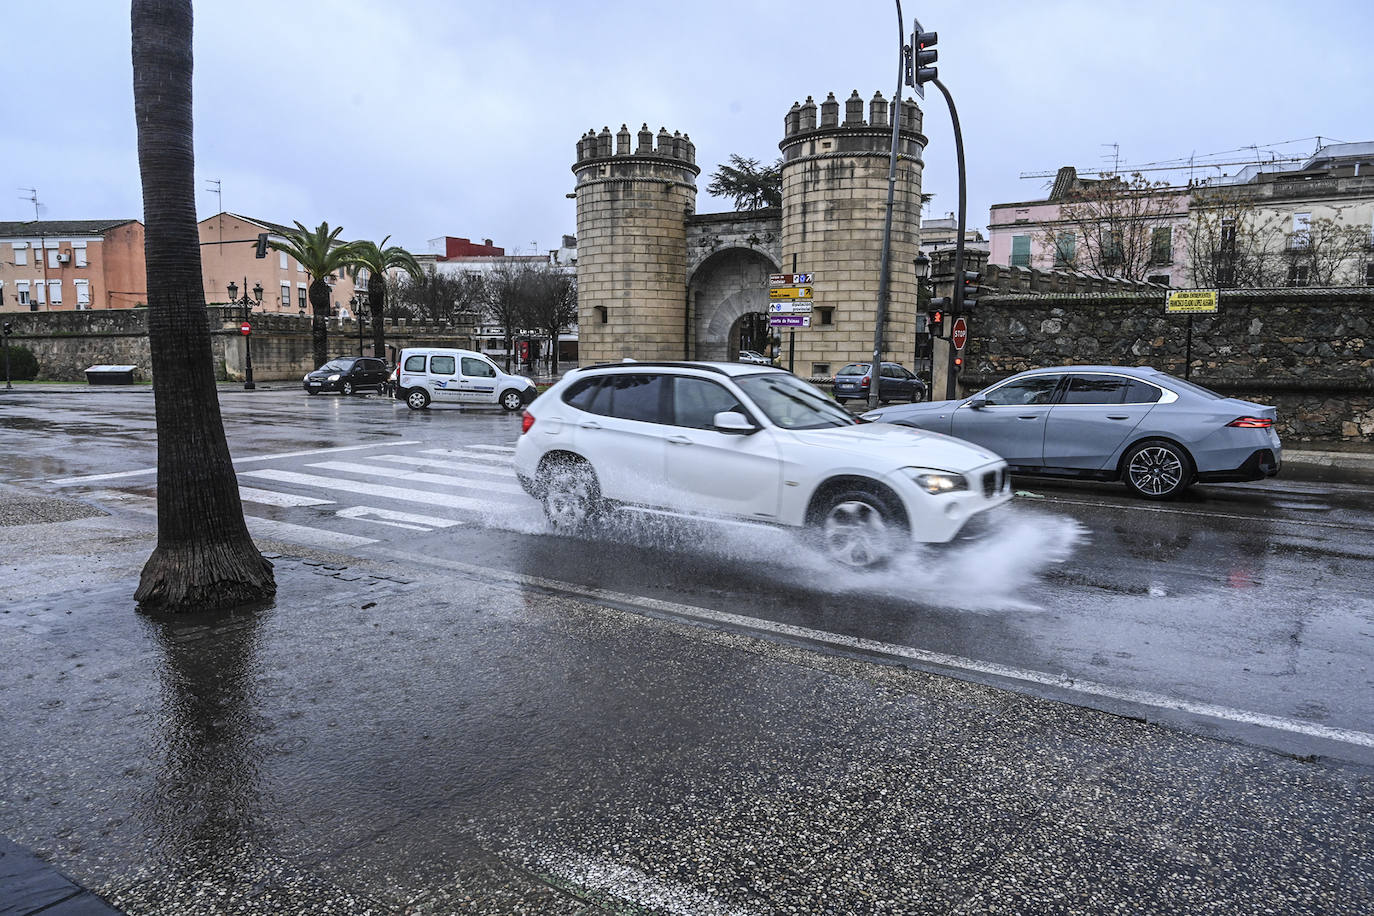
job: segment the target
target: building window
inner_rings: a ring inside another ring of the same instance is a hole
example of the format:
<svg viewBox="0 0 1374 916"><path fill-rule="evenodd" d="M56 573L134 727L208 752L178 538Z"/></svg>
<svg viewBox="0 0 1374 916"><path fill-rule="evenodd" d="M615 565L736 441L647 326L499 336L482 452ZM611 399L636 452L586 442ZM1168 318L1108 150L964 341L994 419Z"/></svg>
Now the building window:
<svg viewBox="0 0 1374 916"><path fill-rule="evenodd" d="M73 250L75 266L78 268L84 268L88 266L87 255L87 251L85 243L75 243Z"/></svg>
<svg viewBox="0 0 1374 916"><path fill-rule="evenodd" d="M597 316L599 323L604 324L608 323L608 308L604 306L595 306L594 310Z"/></svg>
<svg viewBox="0 0 1374 916"><path fill-rule="evenodd" d="M1116 266L1121 264L1123 259L1123 234L1121 230L1111 229L1103 229L1100 238L1101 259L1104 266Z"/></svg>
<svg viewBox="0 0 1374 916"><path fill-rule="evenodd" d="M1152 230L1151 239L1151 248L1150 263L1155 264L1172 264L1172 229L1168 227L1157 227Z"/></svg>
<svg viewBox="0 0 1374 916"><path fill-rule="evenodd" d="M816 312L818 316L818 324L824 326L833 325L833 308L817 308Z"/></svg>
<svg viewBox="0 0 1374 916"><path fill-rule="evenodd" d="M304 272L304 268L301 262L297 261L295 265L297 272Z"/></svg>
<svg viewBox="0 0 1374 916"><path fill-rule="evenodd" d="M74 283L76 294L76 302L79 309L89 309L90 305L89 281L84 279L76 279Z"/></svg>
<svg viewBox="0 0 1374 916"><path fill-rule="evenodd" d="M1012 237L1012 247L1010 265L1014 267L1030 267L1030 237L1025 235L1017 235Z"/></svg>
<svg viewBox="0 0 1374 916"><path fill-rule="evenodd" d="M1055 249L1054 266L1058 268L1074 266L1076 255L1076 235L1071 230L1057 233L1055 243Z"/></svg>
<svg viewBox="0 0 1374 916"><path fill-rule="evenodd" d="M29 281L17 281L16 288L17 288L18 304L22 306L26 306L30 304Z"/></svg>
<svg viewBox="0 0 1374 916"><path fill-rule="evenodd" d="M289 309L291 305L291 288L289 283L281 283L281 290L280 307L284 310Z"/></svg>
<svg viewBox="0 0 1374 916"><path fill-rule="evenodd" d="M1287 285L1290 287L1305 287L1309 285L1309 275L1310 277L1309 265L1293 261L1289 266Z"/></svg>
<svg viewBox="0 0 1374 916"><path fill-rule="evenodd" d="M821 362L812 364L812 377L828 377L830 374L830 363Z"/></svg>
<svg viewBox="0 0 1374 916"><path fill-rule="evenodd" d="M28 248L27 243L14 243L13 246L14 253L13 262L15 266L28 266Z"/></svg>
<svg viewBox="0 0 1374 916"><path fill-rule="evenodd" d="M59 258L61 252L55 247L47 249L47 260L49 268L57 269L60 265Z"/></svg>
<svg viewBox="0 0 1374 916"><path fill-rule="evenodd" d="M1310 244L1310 231L1311 213L1295 213L1293 217L1293 229L1290 247L1294 250L1306 250Z"/></svg>
<svg viewBox="0 0 1374 916"><path fill-rule="evenodd" d="M1366 264L1365 279L1365 286L1374 286L1374 260Z"/></svg>
<svg viewBox="0 0 1374 916"><path fill-rule="evenodd" d="M31 305L42 305L46 304L46 287L42 279L34 282L33 293L33 300L31 300Z"/></svg>
<svg viewBox="0 0 1374 916"><path fill-rule="evenodd" d="M298 284L297 294L298 292L298 308L302 310L306 309L308 304L307 291L307 287L303 284Z"/></svg>
<svg viewBox="0 0 1374 916"><path fill-rule="evenodd" d="M289 270L289 259L287 253L284 251L279 251L279 267L283 270Z"/></svg>
<svg viewBox="0 0 1374 916"><path fill-rule="evenodd" d="M1156 275L1151 275L1147 278L1149 282L1165 286L1171 285L1171 279L1169 275L1165 274L1158 274Z"/></svg>
<svg viewBox="0 0 1374 916"><path fill-rule="evenodd" d="M48 284L49 286L49 298L52 305L57 305L62 303L62 280L50 280Z"/></svg>

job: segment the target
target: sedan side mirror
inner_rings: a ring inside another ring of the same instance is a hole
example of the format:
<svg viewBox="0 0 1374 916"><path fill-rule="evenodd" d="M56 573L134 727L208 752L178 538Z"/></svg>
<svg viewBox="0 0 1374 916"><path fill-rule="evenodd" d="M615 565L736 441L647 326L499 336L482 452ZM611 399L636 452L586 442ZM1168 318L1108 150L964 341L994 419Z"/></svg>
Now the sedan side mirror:
<svg viewBox="0 0 1374 916"><path fill-rule="evenodd" d="M988 403L986 397L979 395L971 398L966 402L966 406L976 410L986 407Z"/></svg>
<svg viewBox="0 0 1374 916"><path fill-rule="evenodd" d="M742 434L751 434L757 431L757 427L742 413L735 411L723 411L715 414L713 418L713 426L716 430L727 433Z"/></svg>

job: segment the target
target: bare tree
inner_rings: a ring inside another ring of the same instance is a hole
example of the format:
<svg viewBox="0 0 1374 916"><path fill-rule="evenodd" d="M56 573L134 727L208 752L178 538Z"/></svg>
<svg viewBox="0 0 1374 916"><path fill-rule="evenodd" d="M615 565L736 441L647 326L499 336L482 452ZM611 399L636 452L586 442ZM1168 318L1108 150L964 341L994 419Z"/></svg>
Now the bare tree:
<svg viewBox="0 0 1374 916"><path fill-rule="evenodd" d="M493 324L502 327L505 350L505 370L510 373L514 338L520 330L535 326L531 313L530 300L530 268L522 263L504 262L489 273L486 278L485 314Z"/></svg>
<svg viewBox="0 0 1374 916"><path fill-rule="evenodd" d="M1187 243L1190 283L1197 288L1271 288L1282 284L1285 265L1281 250L1282 239L1277 216L1262 214L1251 199L1235 194L1215 194L1199 193L1194 196L1190 209Z"/></svg>
<svg viewBox="0 0 1374 916"><path fill-rule="evenodd" d="M551 371L557 373L559 340L562 329L577 320L577 291L575 275L546 264L539 268L530 268L525 278L528 318L531 327L539 330L549 338L551 351Z"/></svg>
<svg viewBox="0 0 1374 916"><path fill-rule="evenodd" d="M1355 283L1356 275L1347 269L1348 264L1359 259L1370 243L1370 231L1367 226L1346 224L1337 218L1322 217L1310 220L1306 228L1293 233L1289 240L1289 285L1304 285L1326 287ZM1305 270L1304 282L1296 282Z"/></svg>
<svg viewBox="0 0 1374 916"><path fill-rule="evenodd" d="M429 265L417 276L400 275L391 280L388 295L388 316L394 318L407 317L438 321L447 321L457 324L473 324L485 303L483 276L475 273L452 274L438 271L433 265Z"/></svg>
<svg viewBox="0 0 1374 916"><path fill-rule="evenodd" d="M1103 276L1115 276L1134 281L1143 281L1152 266L1169 260L1172 243L1172 228L1182 207L1182 192L1166 183L1151 181L1136 173L1127 181L1117 176L1086 184L1069 192L1061 206L1058 220L1043 231L1041 236L1044 246L1056 254L1056 264Z"/></svg>

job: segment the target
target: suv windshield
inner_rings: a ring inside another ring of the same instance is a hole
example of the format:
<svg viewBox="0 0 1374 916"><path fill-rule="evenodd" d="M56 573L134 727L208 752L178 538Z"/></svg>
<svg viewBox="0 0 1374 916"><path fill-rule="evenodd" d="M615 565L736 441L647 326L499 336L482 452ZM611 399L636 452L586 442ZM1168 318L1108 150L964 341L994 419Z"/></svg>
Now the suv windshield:
<svg viewBox="0 0 1374 916"><path fill-rule="evenodd" d="M352 368L353 360L349 359L336 359L328 362L321 367L321 370L336 371L346 371Z"/></svg>
<svg viewBox="0 0 1374 916"><path fill-rule="evenodd" d="M753 401L760 410L774 424L785 429L813 429L842 426L857 425L857 420L820 390L792 375L778 372L738 377L734 381Z"/></svg>

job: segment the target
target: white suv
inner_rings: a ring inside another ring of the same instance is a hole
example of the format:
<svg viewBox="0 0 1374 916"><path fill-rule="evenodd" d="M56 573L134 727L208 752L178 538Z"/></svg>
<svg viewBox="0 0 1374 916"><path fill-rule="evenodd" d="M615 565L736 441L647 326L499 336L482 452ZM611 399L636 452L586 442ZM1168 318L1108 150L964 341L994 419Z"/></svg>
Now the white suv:
<svg viewBox="0 0 1374 916"><path fill-rule="evenodd" d="M685 514L724 517L815 529L824 552L842 564L861 568L881 564L910 542L949 542L972 516L1012 499L1005 463L993 453L959 439L904 427L858 421L817 388L784 371L738 363L627 362L572 371L526 410L515 455L515 468L525 490L541 501L555 530L575 531L617 504Z"/></svg>

